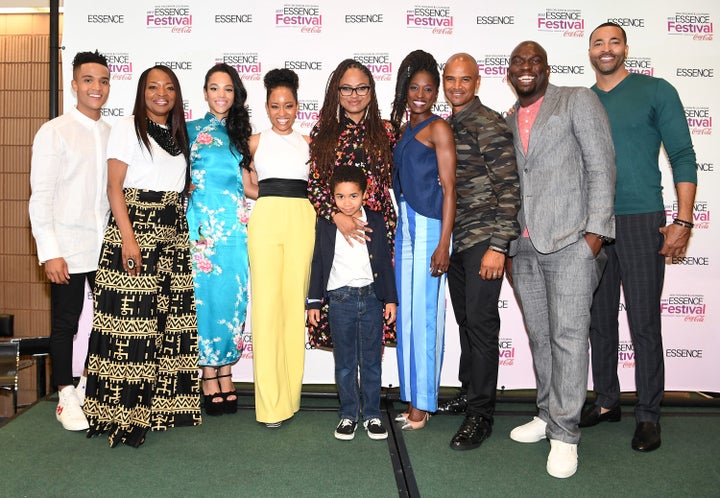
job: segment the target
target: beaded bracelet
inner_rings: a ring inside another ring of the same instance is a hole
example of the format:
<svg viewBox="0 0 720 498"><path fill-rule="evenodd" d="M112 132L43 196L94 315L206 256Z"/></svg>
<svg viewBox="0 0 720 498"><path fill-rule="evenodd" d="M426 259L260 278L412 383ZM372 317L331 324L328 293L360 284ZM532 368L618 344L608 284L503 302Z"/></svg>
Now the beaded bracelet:
<svg viewBox="0 0 720 498"><path fill-rule="evenodd" d="M679 225L690 229L694 228L694 223L676 218L673 220L673 224Z"/></svg>

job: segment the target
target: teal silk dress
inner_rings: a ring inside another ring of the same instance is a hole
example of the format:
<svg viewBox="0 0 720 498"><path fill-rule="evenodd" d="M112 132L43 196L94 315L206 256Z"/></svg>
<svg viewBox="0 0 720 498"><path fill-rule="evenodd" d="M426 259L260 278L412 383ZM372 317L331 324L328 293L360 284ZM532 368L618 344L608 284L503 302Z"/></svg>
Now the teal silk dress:
<svg viewBox="0 0 720 498"><path fill-rule="evenodd" d="M191 248L192 264L198 323L199 349L199 366L219 367L238 361L243 348L243 333L249 296L248 289L249 277L247 243L247 223L249 215L242 182L242 172L239 165L242 155L231 146L224 123L218 120L210 112L204 118L192 121L187 124L190 143L191 177L195 187L190 196L187 212Z"/></svg>

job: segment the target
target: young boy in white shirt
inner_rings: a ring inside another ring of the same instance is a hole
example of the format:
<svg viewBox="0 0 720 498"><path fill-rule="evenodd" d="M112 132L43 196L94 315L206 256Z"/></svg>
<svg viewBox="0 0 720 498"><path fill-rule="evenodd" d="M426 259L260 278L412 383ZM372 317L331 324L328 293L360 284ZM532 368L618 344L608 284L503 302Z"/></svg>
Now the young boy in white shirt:
<svg viewBox="0 0 720 498"><path fill-rule="evenodd" d="M383 321L395 322L398 301L391 255L383 215L362 207L368 181L361 169L354 166L342 165L335 168L330 180L330 187L337 209L344 214L361 219L370 229L370 239L365 244L348 242L333 223L318 217L308 300L308 322L314 325L318 323L322 297L329 301L329 322L333 345L336 384L340 401L339 415L340 419L334 434L338 440L352 440L361 414L364 420L364 427L371 439L380 440L387 438L387 432L381 420L380 404L382 357Z"/></svg>

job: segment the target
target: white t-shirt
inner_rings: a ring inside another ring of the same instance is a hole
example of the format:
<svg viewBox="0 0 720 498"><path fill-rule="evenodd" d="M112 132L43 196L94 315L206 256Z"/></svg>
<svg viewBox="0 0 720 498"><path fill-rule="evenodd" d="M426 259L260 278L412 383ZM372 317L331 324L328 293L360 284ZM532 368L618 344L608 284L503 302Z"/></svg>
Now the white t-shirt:
<svg viewBox="0 0 720 498"><path fill-rule="evenodd" d="M107 150L107 159L116 159L126 163L128 167L123 186L125 188L133 188L157 191L173 191L180 192L185 188L186 172L186 161L184 155L172 156L158 145L153 138L149 137L152 153L152 157L135 133L134 116L128 116L118 121L113 125L110 135Z"/></svg>
<svg viewBox="0 0 720 498"><path fill-rule="evenodd" d="M358 243L356 242L351 246L339 230L336 230L335 252L330 274L328 279L327 290L330 291L346 286L351 287L364 287L374 282L373 274L368 251L367 244ZM363 208L361 208L361 213L360 220L367 221L367 217Z"/></svg>

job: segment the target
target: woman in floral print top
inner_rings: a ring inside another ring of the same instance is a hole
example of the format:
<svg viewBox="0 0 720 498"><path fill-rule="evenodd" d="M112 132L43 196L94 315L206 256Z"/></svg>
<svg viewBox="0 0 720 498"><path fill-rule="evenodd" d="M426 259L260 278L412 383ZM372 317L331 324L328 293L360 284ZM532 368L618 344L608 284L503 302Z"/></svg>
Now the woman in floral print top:
<svg viewBox="0 0 720 498"><path fill-rule="evenodd" d="M350 243L362 243L372 235L359 220L351 218L339 212L329 189L329 178L336 166L345 164L360 167L368 179L365 207L383 213L387 228L389 243L393 246L396 223L396 215L390 193L392 166L392 153L396 138L393 126L381 118L372 75L366 66L352 59L346 59L340 63L330 77L319 120L311 132L310 155L311 168L308 184L308 195L318 214L334 222L340 231ZM332 343L327 319L327 304L321 312L321 320L317 327L309 326L309 342L312 347L331 347ZM385 325L385 341L395 343L394 327Z"/></svg>
<svg viewBox="0 0 720 498"><path fill-rule="evenodd" d="M204 94L210 110L203 118L187 123L190 142L191 177L194 187L190 197L187 212L198 323L199 363L202 369L206 414L213 415L237 412L237 397L231 376L231 367L240 357L243 347L243 336L248 304L248 279L247 223L249 218L242 179L242 166L251 162L248 141L251 131L248 112L245 106L246 91L235 69L225 64L218 64L209 70L205 79Z"/></svg>

